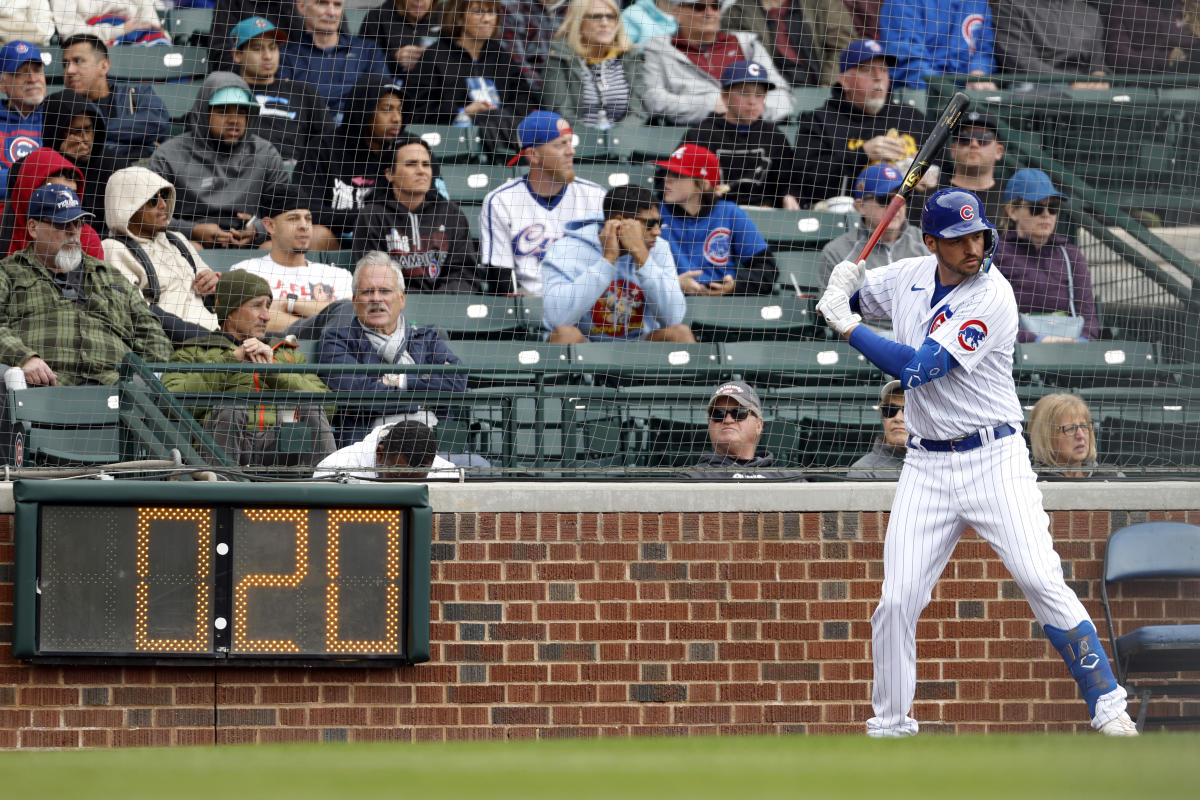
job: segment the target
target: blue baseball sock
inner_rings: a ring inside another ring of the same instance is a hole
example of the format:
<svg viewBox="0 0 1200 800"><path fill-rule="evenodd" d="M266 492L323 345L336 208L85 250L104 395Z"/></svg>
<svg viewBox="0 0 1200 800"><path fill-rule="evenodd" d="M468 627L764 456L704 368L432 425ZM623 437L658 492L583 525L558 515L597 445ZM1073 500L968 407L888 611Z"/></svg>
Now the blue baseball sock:
<svg viewBox="0 0 1200 800"><path fill-rule="evenodd" d="M1066 664L1071 675L1076 681L1088 706L1090 716L1094 718L1097 699L1118 687L1105 652L1093 624L1086 620L1068 631L1048 625L1043 626L1047 636Z"/></svg>

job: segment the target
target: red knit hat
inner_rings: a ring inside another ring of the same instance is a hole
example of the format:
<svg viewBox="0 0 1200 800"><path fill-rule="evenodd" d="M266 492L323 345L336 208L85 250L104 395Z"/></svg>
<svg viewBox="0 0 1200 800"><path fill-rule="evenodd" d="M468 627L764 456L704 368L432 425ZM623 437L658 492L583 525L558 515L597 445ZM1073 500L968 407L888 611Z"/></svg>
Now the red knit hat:
<svg viewBox="0 0 1200 800"><path fill-rule="evenodd" d="M657 161L656 165L676 174L688 177L704 179L715 186L721 183L721 173L719 161L716 155L709 150L701 146L693 144L685 144L676 149L667 161Z"/></svg>

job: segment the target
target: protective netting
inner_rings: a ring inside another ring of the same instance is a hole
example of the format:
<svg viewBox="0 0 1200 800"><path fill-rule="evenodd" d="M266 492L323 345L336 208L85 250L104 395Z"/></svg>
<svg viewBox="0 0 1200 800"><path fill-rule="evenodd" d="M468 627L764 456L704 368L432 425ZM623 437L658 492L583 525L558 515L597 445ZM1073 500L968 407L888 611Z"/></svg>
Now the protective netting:
<svg viewBox="0 0 1200 800"><path fill-rule="evenodd" d="M992 266L1012 283L1021 316L1012 372L1034 458L1047 476L1193 476L1200 472L1200 390L1194 388L1200 326L1192 288L1200 249L1194 176L1200 173L1200 3L1167 1L947 0L639 0L622 9L609 0L395 0L216 1L216 7L163 7L152 0L29 0L0 9L0 142L6 199L0 226L0 363L8 364L2 462L25 468L81 467L137 476L208 468L233 477L411 477L436 467L439 477L613 477L894 478L903 453L903 397L882 372L826 326L814 309L836 262L856 258L953 92L967 92L970 111L867 260L869 269L929 252L921 236L920 205L938 187L972 189L999 230Z"/></svg>

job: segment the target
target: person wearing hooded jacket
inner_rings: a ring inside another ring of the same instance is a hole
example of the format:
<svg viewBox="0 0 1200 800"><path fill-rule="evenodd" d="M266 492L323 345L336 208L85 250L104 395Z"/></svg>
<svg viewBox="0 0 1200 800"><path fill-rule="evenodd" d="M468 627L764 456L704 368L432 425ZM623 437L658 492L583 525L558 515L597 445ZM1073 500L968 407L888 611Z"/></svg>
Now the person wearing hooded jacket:
<svg viewBox="0 0 1200 800"><path fill-rule="evenodd" d="M163 143L149 160L148 167L175 187L177 204L171 227L204 246L249 246L259 239L265 240L265 231L245 227L257 210L265 187L290 182L281 154L267 140L252 132L258 106L244 80L230 72L215 72L206 77L187 119L188 131Z"/></svg>
<svg viewBox="0 0 1200 800"><path fill-rule="evenodd" d="M104 260L123 274L146 299L174 345L204 335L218 328L216 315L205 303L215 290L219 278L204 262L196 248L183 235L167 230L176 204L174 187L157 174L143 167L129 167L113 173L108 181L105 196L105 218L110 237L104 240Z"/></svg>
<svg viewBox="0 0 1200 800"><path fill-rule="evenodd" d="M643 187L623 186L609 190L603 201L603 219L584 219L566 223L566 234L551 245L542 262L544 310L543 323L549 342L570 344L587 341L636 340L690 342L696 341L689 327L683 323L687 305L677 277L669 244L659 236L661 221L654 194Z"/></svg>
<svg viewBox="0 0 1200 800"><path fill-rule="evenodd" d="M93 191L81 197L85 210L99 216L103 213L104 199L102 190L115 167L115 159L106 149L107 124L101 109L84 95L68 89L49 96L43 106L43 146L56 150L71 161L82 171L86 184L92 187Z"/></svg>
<svg viewBox="0 0 1200 800"><path fill-rule="evenodd" d="M86 183L84 175L70 160L51 148L42 147L35 150L14 165L9 174L8 199L0 223L0 243L7 243L2 252L9 256L23 249L29 244L26 211L30 197L36 189L48 183L58 183L72 189L82 200ZM81 233L81 243L84 253L102 261L104 252L99 235L91 225L84 221Z"/></svg>

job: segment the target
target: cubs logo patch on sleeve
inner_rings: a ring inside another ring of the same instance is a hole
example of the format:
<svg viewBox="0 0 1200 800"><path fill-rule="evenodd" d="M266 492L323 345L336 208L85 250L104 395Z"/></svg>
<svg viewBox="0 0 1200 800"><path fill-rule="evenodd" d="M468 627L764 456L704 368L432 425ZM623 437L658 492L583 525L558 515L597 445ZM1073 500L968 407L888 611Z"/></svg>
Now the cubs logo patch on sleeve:
<svg viewBox="0 0 1200 800"><path fill-rule="evenodd" d="M983 341L987 335L988 331L985 323L979 320L970 320L962 324L959 329L957 338L960 345L965 350L969 352L974 352Z"/></svg>

